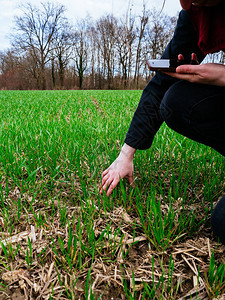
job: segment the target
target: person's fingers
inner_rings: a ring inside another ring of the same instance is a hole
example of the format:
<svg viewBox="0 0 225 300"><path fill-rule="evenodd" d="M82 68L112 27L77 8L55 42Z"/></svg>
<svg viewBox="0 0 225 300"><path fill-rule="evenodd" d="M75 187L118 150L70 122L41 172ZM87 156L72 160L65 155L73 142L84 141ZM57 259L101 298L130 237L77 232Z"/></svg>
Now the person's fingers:
<svg viewBox="0 0 225 300"><path fill-rule="evenodd" d="M108 178L104 184L102 188L104 191L109 188L109 187L113 181L114 179L112 176Z"/></svg>
<svg viewBox="0 0 225 300"><path fill-rule="evenodd" d="M113 191L115 189L119 182L120 181L118 177L115 177L114 180L113 180L108 188L107 193L107 197L109 197L109 196Z"/></svg>
<svg viewBox="0 0 225 300"><path fill-rule="evenodd" d="M199 64L197 56L195 53L192 53L191 56L191 60L197 62Z"/></svg>
<svg viewBox="0 0 225 300"><path fill-rule="evenodd" d="M102 181L98 189L98 190L100 193L101 195L103 193L104 187L106 183L107 179L108 180L110 176L110 174L105 174L105 175L102 179Z"/></svg>
<svg viewBox="0 0 225 300"><path fill-rule="evenodd" d="M103 192L102 187L104 186L101 184L103 183L99 184L98 189L98 191L101 195Z"/></svg>
<svg viewBox="0 0 225 300"><path fill-rule="evenodd" d="M108 172L102 179L102 184L103 186L108 179L109 179L110 175Z"/></svg>
<svg viewBox="0 0 225 300"><path fill-rule="evenodd" d="M111 196L110 195L111 193L112 195L112 193L114 189L115 188L111 187L111 184L107 191L107 197Z"/></svg>
<svg viewBox="0 0 225 300"><path fill-rule="evenodd" d="M184 58L182 54L179 54L178 56L178 60L184 60Z"/></svg>
<svg viewBox="0 0 225 300"><path fill-rule="evenodd" d="M109 168L107 168L102 174L102 178L109 172Z"/></svg>
<svg viewBox="0 0 225 300"><path fill-rule="evenodd" d="M192 53L191 56L191 60L194 60L192 61L197 60L197 57L195 53Z"/></svg>
<svg viewBox="0 0 225 300"><path fill-rule="evenodd" d="M103 186L105 182L105 180L103 183L103 179L102 181L99 185L98 190L101 195L103 191Z"/></svg>
<svg viewBox="0 0 225 300"><path fill-rule="evenodd" d="M133 175L128 176L130 175L127 176L129 184L133 187L134 187L134 184Z"/></svg>
<svg viewBox="0 0 225 300"><path fill-rule="evenodd" d="M177 66L176 71L177 73L190 74L198 74L199 70L199 65L182 65L178 67Z"/></svg>

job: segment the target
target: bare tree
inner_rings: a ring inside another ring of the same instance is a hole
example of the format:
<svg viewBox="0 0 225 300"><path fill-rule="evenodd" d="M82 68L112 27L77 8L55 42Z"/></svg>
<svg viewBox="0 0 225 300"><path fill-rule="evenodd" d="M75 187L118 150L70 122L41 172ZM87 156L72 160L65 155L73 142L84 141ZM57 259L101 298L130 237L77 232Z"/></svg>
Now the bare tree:
<svg viewBox="0 0 225 300"><path fill-rule="evenodd" d="M118 25L116 37L117 50L119 58L119 65L121 66L122 72L122 79L124 88L128 87L127 86L127 82L129 79L131 75L131 71L133 54L133 47L135 39L134 24L134 20L135 19L130 16L128 20L128 16L125 21L125 23L122 19Z"/></svg>
<svg viewBox="0 0 225 300"><path fill-rule="evenodd" d="M4 51L0 52L0 69L1 73L5 73L14 69L17 65L18 67L19 59L16 55L14 50L6 50L8 51Z"/></svg>
<svg viewBox="0 0 225 300"><path fill-rule="evenodd" d="M44 3L41 3L41 8L34 7L31 3L27 3L22 6L23 14L20 18L19 16L15 17L15 27L16 33L12 37L12 41L15 48L17 48L20 53L25 53L29 52L29 55L34 64L36 68L36 77L39 88L44 89L46 88L45 67L50 59L50 54L52 50L53 40L58 27L62 21L64 17L63 16L65 10L64 6L48 2Z"/></svg>
<svg viewBox="0 0 225 300"><path fill-rule="evenodd" d="M138 40L136 50L136 59L134 77L134 82L136 83L136 87L139 88L139 78L141 63L141 59L143 48L143 43L142 43L145 32L145 29L149 19L148 11L146 11L145 6L143 3L143 10L142 15L140 18L140 23L136 30L137 38Z"/></svg>
<svg viewBox="0 0 225 300"><path fill-rule="evenodd" d="M174 31L175 27L176 18L160 13L160 15L158 11L154 10L151 13L151 17L149 27L147 31L147 38L149 42L151 58L156 59L156 58L160 58L167 45L171 39Z"/></svg>
<svg viewBox="0 0 225 300"><path fill-rule="evenodd" d="M146 34L143 43L144 50L143 59L145 63L148 58L156 59L161 57L167 45L171 39L173 35L175 27L176 21L176 17L171 17L155 10L152 10L149 17L149 21L146 28ZM145 64L144 72L145 72L147 78L151 77L152 73Z"/></svg>
<svg viewBox="0 0 225 300"><path fill-rule="evenodd" d="M73 50L72 48L73 42L72 33L72 29L68 22L64 22L56 31L54 40L53 41L53 45L54 45L51 59L52 63L52 70L53 88L55 84L54 66L55 68L55 59L57 60L58 70L60 83L60 87L63 88L64 86L65 70L69 62L72 55Z"/></svg>
<svg viewBox="0 0 225 300"><path fill-rule="evenodd" d="M87 30L88 32L87 26L87 22L88 21L84 20L81 22L77 23L76 30L73 37L74 41L73 40L74 51L75 69L78 74L79 80L79 88L82 88L83 83L84 73L87 68L88 60L88 37Z"/></svg>
<svg viewBox="0 0 225 300"><path fill-rule="evenodd" d="M25 89L34 88L36 87L33 78L29 75L31 74L27 72L25 67L28 62L29 58L28 57L24 58L18 55L17 54L15 50L11 49L10 50L3 52L0 53L0 88L3 89Z"/></svg>
<svg viewBox="0 0 225 300"><path fill-rule="evenodd" d="M103 76L106 77L107 81L107 85L108 89L112 88L113 84L114 71L115 69L116 53L115 48L116 44L116 40L117 20L111 15L107 15L106 17L102 17L97 23L97 27L98 37L97 41L98 43L98 48L100 51L101 56L103 60Z"/></svg>
<svg viewBox="0 0 225 300"><path fill-rule="evenodd" d="M91 84L92 88L96 88L96 63L98 59L97 54L97 33L96 29L93 25L89 26L88 33L89 44L90 50L90 68L91 72L90 74Z"/></svg>

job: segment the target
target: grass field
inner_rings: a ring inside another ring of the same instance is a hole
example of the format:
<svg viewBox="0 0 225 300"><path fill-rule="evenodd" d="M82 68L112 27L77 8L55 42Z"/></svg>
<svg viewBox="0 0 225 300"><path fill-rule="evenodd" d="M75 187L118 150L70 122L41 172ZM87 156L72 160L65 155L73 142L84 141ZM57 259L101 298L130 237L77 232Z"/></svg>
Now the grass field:
<svg viewBox="0 0 225 300"><path fill-rule="evenodd" d="M146 151L137 151L134 162L135 170L135 188L131 188L125 179L109 198L99 195L98 188L102 171L117 157L133 114L141 95L139 91L0 91L0 98L0 236L0 300L8 299L213 299L222 296L225 292L225 265L224 248L213 235L210 226L210 212L217 201L224 193L225 178L224 173L225 160L215 151L181 136L163 125L157 135L151 148Z"/></svg>

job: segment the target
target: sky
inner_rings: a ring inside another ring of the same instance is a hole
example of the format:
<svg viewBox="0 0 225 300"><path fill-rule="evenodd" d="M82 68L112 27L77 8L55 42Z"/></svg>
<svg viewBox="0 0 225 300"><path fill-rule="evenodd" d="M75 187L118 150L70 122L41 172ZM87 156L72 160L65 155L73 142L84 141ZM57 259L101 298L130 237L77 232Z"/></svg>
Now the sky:
<svg viewBox="0 0 225 300"><path fill-rule="evenodd" d="M67 18L71 21L71 25L75 23L77 19L82 19L88 16L92 17L93 19L97 19L102 16L106 14L113 13L114 17L124 16L129 6L135 14L141 13L143 5L143 1L146 5L146 9L150 9L154 7L159 10L160 10L162 6L163 0L59 0L57 2L65 6L67 10L65 14ZM14 16L21 15L21 11L19 6L23 1L13 0L0 0L0 50L7 50L10 46L10 41L9 36L13 29L13 24ZM181 9L180 5L179 0L167 0L163 11L171 16L175 16L180 9ZM29 2L35 6L40 4L41 0L30 0Z"/></svg>

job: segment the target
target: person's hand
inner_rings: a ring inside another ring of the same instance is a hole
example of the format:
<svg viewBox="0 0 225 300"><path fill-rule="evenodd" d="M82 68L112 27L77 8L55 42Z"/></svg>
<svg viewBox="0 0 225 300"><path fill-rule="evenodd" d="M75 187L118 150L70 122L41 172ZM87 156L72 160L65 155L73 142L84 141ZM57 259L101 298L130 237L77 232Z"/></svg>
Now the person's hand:
<svg viewBox="0 0 225 300"><path fill-rule="evenodd" d="M197 65L182 65L178 67L177 68L175 73L169 72L163 72L170 76L181 80L186 80L193 83L205 84L225 87L225 65L216 63L205 63L207 64ZM178 58L182 59L182 55L179 55Z"/></svg>
<svg viewBox="0 0 225 300"><path fill-rule="evenodd" d="M120 181L120 179L122 179L126 177L131 185L133 184L133 161L134 155L136 150L133 148L125 144L116 160L102 173L102 184L100 190L100 194L104 193L103 192L103 191L107 191L107 198L111 194Z"/></svg>

